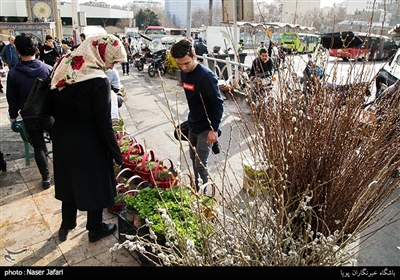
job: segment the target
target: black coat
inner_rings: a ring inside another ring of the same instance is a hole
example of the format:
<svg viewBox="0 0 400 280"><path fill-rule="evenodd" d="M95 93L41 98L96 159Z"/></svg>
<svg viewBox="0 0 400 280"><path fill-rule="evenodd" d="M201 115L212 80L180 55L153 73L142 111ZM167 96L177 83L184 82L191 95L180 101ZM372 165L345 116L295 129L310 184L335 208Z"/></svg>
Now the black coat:
<svg viewBox="0 0 400 280"><path fill-rule="evenodd" d="M82 211L87 211L105 208L114 204L114 198L116 194L116 185L113 160L118 164L122 164L122 158L111 123L111 98L110 85L107 78L96 78L68 86L61 91L53 91L55 107L53 134L53 151L55 194L56 199L67 202L75 201L78 209Z"/></svg>
<svg viewBox="0 0 400 280"><path fill-rule="evenodd" d="M45 44L40 48L40 54L39 59L45 63L51 66L53 66L60 56L60 55L56 48L52 48Z"/></svg>

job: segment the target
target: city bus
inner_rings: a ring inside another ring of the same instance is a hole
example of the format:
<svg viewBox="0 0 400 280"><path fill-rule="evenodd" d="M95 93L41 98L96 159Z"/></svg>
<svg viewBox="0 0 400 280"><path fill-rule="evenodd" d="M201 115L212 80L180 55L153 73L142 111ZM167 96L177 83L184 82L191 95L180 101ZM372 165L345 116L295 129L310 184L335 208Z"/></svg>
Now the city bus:
<svg viewBox="0 0 400 280"><path fill-rule="evenodd" d="M294 52L297 53L309 53L314 52L320 40L320 35L316 34L299 33L293 32L284 32L283 34L282 32L280 43L283 43L284 50L288 53Z"/></svg>
<svg viewBox="0 0 400 280"><path fill-rule="evenodd" d="M330 56L341 58L345 61L352 60L359 60L363 59L368 60L386 60L390 58L390 55L394 53L393 50L397 49L397 46L394 40L387 36L367 33L359 32L354 32L355 35L361 39L362 39L363 43L358 46L350 47L346 48L330 49L329 52Z"/></svg>
<svg viewBox="0 0 400 280"><path fill-rule="evenodd" d="M167 33L166 34L166 29L162 26L148 26L145 31L144 34L152 39L160 38L164 37Z"/></svg>
<svg viewBox="0 0 400 280"><path fill-rule="evenodd" d="M313 53L315 50L320 41L320 35L316 34L313 34L299 33L299 37L300 41L304 44L304 53Z"/></svg>

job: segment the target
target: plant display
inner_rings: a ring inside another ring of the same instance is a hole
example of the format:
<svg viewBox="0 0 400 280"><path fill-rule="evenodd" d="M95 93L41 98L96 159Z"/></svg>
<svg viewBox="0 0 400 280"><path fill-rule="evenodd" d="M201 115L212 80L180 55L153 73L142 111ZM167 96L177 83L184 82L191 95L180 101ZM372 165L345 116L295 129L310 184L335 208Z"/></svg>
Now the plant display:
<svg viewBox="0 0 400 280"><path fill-rule="evenodd" d="M362 249L371 235L386 225L399 221L399 213L386 213L387 208L400 200L400 196L395 193L399 186L400 178L397 173L400 165L399 99L393 100L391 104L382 104L374 120L364 121L364 102L368 84L375 77L362 63L359 71L347 75L344 81L337 81L338 62L336 61L331 73L325 73L322 78L311 75L305 83L293 75L296 70L291 56L286 56L286 69L276 69L276 86L265 94L258 92L259 102L252 102L252 92L245 92L248 99L248 111L243 109L243 104L235 100L238 117L230 129L238 129L241 140L229 138L229 144L237 140L241 158L250 158L253 165L240 174L229 169L229 155L234 148L226 146L225 159L219 160L216 168L220 173L219 179L211 178L208 183L215 185L219 202L218 212L212 221L206 219L202 212L203 201L197 195L194 203L188 203L188 210L180 213L170 203L158 204L157 211L147 217L150 241L139 236L126 236L131 239L115 245L111 250L124 247L157 257L166 266L340 266L353 264L355 255ZM266 191L258 192L242 191L243 173L247 175L250 189L258 188ZM157 235L162 230L166 241L164 245L156 243ZM354 86L335 87L328 83L328 75L331 82ZM178 111L170 108L171 122L176 128L174 112ZM181 145L182 160L190 161L185 156L185 146ZM177 219L176 215L190 215L196 218ZM186 235L193 230L191 225L195 225L194 239ZM144 246L152 247L150 251L143 251ZM268 103L266 98L272 96L274 101ZM365 125L370 129L365 134ZM180 221L193 221L186 224Z"/></svg>
<svg viewBox="0 0 400 280"><path fill-rule="evenodd" d="M137 212L142 219L147 219L148 223L147 226L159 237L165 237L165 232L168 228L162 216L164 211L168 214L175 225L175 229L186 238L198 244L202 243L202 237L198 236L199 230L199 217L193 210L191 206L198 202L198 197L192 194L189 190L179 186L172 188L163 190L158 188L147 187L142 189L133 196L125 196L126 207ZM204 198L204 201L210 204L209 198Z"/></svg>

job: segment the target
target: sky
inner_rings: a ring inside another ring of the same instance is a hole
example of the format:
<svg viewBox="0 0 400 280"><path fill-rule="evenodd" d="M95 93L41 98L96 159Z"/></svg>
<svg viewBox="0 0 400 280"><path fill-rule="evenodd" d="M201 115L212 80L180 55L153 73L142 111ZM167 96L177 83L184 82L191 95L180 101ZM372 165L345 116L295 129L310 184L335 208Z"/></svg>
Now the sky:
<svg viewBox="0 0 400 280"><path fill-rule="evenodd" d="M326 7L331 7L335 4L333 3L341 3L344 1L342 0L322 0L321 2L321 6L320 6L321 8Z"/></svg>

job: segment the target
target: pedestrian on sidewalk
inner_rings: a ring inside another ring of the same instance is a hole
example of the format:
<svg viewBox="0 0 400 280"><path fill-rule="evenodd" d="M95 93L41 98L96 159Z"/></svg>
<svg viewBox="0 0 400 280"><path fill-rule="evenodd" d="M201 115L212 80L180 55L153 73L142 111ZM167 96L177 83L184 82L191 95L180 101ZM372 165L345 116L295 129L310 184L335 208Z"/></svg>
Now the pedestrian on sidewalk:
<svg viewBox="0 0 400 280"><path fill-rule="evenodd" d="M200 189L199 178L201 178L202 184L208 183L208 158L213 145L218 142L218 138L224 107L224 102L219 89L218 80L214 72L197 61L195 51L191 40L186 38L181 40L173 45L170 52L172 56L176 61L181 70L181 80L187 100L189 108L188 123L189 127L190 157L192 161L197 191Z"/></svg>
<svg viewBox="0 0 400 280"><path fill-rule="evenodd" d="M86 228L89 232L89 242L94 242L112 234L118 227L113 223L107 224L103 222L103 209L113 205L116 194L116 182L114 172L114 166L121 167L123 162L120 150L112 127L111 114L111 95L110 84L105 71L112 68L116 62L127 62L125 49L120 40L112 34L89 36L69 57L63 56L55 65L56 69L51 84L51 89L55 89L53 96L55 107L53 135L53 155L55 194L55 198L62 201L62 222L58 234L60 242L66 241L69 230L76 228L77 210L87 211L87 217ZM73 71L74 75L67 75Z"/></svg>
<svg viewBox="0 0 400 280"><path fill-rule="evenodd" d="M106 74L109 80L111 88L111 117L113 122L119 123L120 117L118 107L119 109L122 105L124 101L123 96L119 95L120 87L121 89L120 77L118 72L114 65L111 69L107 69Z"/></svg>
<svg viewBox="0 0 400 280"><path fill-rule="evenodd" d="M3 61L0 56L0 93L4 93L3 88L3 86L1 82L1 78L6 76L6 73L4 67L5 66ZM2 41L0 41L0 54L5 46L6 46L4 42Z"/></svg>
<svg viewBox="0 0 400 280"><path fill-rule="evenodd" d="M15 42L16 50L21 58L21 62L18 63L9 71L7 79L6 95L9 108L9 116L11 123L11 129L18 133L20 129L16 120L20 112L27 133L32 141L34 152L34 157L42 178L42 187L47 190L51 184L51 176L48 164L46 141L44 138L44 130L46 130L52 139L52 128L54 121L53 117L41 117L29 114L21 111L27 99L31 89L34 83L37 78L45 78L50 74L52 67L34 58L38 52L38 43L34 36L23 33L15 37Z"/></svg>
<svg viewBox="0 0 400 280"><path fill-rule="evenodd" d="M203 40L200 36L198 39L198 41L196 45L195 43L195 48L196 56L203 56L204 54L208 54L208 49ZM203 62L203 58L197 58L198 61Z"/></svg>
<svg viewBox="0 0 400 280"><path fill-rule="evenodd" d="M10 69L12 69L19 61L20 63L20 58L18 54L17 53L15 43L15 37L13 36L11 36L8 38L9 44L4 47L0 53L0 57L5 64Z"/></svg>
<svg viewBox="0 0 400 280"><path fill-rule="evenodd" d="M50 35L46 35L46 39L44 44L40 49L40 54L39 59L45 63L51 66L53 66L60 56L60 54L55 46L53 42L53 37Z"/></svg>
<svg viewBox="0 0 400 280"><path fill-rule="evenodd" d="M122 43L125 49L127 57L125 58L126 62L121 63L122 65L123 75L128 75L129 77L129 72L130 68L129 65L129 61L132 55L132 53L131 48L129 44L126 40L126 37L122 37Z"/></svg>

